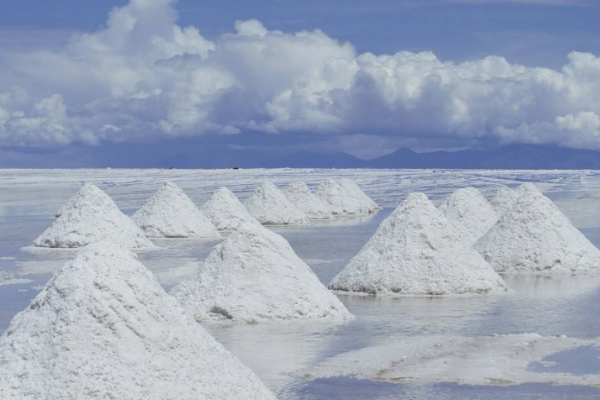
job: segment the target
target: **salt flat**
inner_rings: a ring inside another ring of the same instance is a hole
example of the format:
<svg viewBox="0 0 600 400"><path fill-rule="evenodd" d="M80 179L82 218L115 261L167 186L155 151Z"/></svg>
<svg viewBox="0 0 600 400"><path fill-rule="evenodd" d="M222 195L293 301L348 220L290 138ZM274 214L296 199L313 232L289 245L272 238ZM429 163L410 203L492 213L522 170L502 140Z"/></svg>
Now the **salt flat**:
<svg viewBox="0 0 600 400"><path fill-rule="evenodd" d="M509 295L469 298L402 298L396 299L342 296L341 301L357 319L345 325L309 324L207 326L210 332L262 378L279 399L389 399L401 397L411 399L490 399L507 398L584 399L600 397L600 389L581 384L583 375L600 373L600 364L595 352L589 357L568 353L543 362L556 364L546 380L538 364L526 365L528 374L536 374L536 382L510 386L495 386L483 381L483 386L462 386L451 380L419 383L385 382L345 377L325 377L309 380L298 377L298 371L307 371L345 354L355 355L362 350L368 354L402 341L409 343L417 337L460 338L463 350L469 339L494 335L537 334L548 337L566 335L570 344L594 344L600 335L600 321L597 317L597 306L600 301L600 276L508 277L504 281L515 291ZM271 228L288 240L297 254L312 268L323 283L327 284L365 244L379 224L409 192L422 191L437 204L459 187L474 186L490 198L499 185L516 186L524 182L535 182L596 246L600 245L600 171L498 171L277 169L273 170L0 170L0 281L0 332L4 330L15 313L23 310L54 271L74 255L68 251L21 252L50 224L57 209L85 182L92 182L105 191L126 214L130 215L166 181L172 181L181 187L198 206L202 205L218 187L227 186L242 200L250 195L255 185L269 178L281 189L291 181L303 180L313 190L323 178L353 178L384 209L374 215L315 223L308 226ZM161 250L140 253L140 258L167 289L194 273L218 241L164 240L155 241ZM573 375L576 379L561 382L578 386L552 386L549 382L559 373ZM544 354L565 349L551 340L544 346Z"/></svg>

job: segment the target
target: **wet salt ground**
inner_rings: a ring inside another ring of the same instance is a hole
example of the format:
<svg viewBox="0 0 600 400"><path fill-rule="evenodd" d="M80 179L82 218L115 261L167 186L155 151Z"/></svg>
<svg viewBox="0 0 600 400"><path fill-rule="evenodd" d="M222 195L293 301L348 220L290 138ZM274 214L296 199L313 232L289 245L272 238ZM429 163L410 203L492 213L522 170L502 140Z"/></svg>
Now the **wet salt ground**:
<svg viewBox="0 0 600 400"><path fill-rule="evenodd" d="M217 325L208 327L212 334L255 371L280 399L341 399L348 400L371 399L496 399L500 398L539 399L598 399L600 394L599 388L532 384L513 386L464 386L453 384L416 385L366 381L345 377L308 381L294 377L293 372L339 353L388 342L402 336L452 334L474 336L494 334L535 332L544 335L561 335L584 338L600 337L600 320L596 317L600 298L600 277L506 277L508 285L516 291L508 296L456 298L383 298L342 296L342 300L357 318L349 324L336 326L316 324ZM51 223L51 210L41 210L37 207L5 207L0 219L0 271L14 272L15 277L31 279L27 284L0 286L0 332L6 328L14 314L25 308L54 270L64 263L74 253L61 251L23 252L19 249L28 244ZM273 229L289 240L296 252L309 263L321 280L326 283L354 256L391 210L387 208L374 216L352 220L332 222L313 227ZM166 289L197 269L215 243L176 240L158 242L165 250L141 253L140 258L157 276ZM550 368L564 372L597 374L600 370L598 359L584 349L555 354L545 361L555 362ZM595 227L582 230L596 245L600 245L600 229Z"/></svg>

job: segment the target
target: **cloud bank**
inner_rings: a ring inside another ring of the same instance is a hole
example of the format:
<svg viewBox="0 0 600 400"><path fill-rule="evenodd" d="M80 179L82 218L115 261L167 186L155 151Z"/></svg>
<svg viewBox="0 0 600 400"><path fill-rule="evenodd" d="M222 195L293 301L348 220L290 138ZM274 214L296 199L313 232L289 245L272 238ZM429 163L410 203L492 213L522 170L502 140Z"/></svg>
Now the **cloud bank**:
<svg viewBox="0 0 600 400"><path fill-rule="evenodd" d="M333 137L400 137L418 140L491 140L500 144L519 143L556 145L577 148L600 148L600 58L588 53L572 52L563 69L533 68L509 63L506 59L496 56L460 63L439 60L432 52L413 53L402 51L392 55L358 54L351 44L337 40L318 30L290 33L268 30L257 20L237 21L233 31L210 41L201 36L197 27L178 27L174 0L131 0L126 6L113 9L104 28L95 32L74 35L63 48L3 53L0 57L0 147L52 147L79 143L92 145L107 142L148 141L204 135L243 135L249 132L282 135L329 135Z"/></svg>

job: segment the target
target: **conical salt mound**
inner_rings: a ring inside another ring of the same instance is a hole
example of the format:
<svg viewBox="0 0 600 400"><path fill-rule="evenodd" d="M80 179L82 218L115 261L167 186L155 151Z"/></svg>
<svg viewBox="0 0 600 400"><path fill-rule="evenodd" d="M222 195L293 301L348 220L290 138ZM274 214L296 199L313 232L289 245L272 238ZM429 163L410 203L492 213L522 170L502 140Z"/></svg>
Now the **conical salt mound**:
<svg viewBox="0 0 600 400"><path fill-rule="evenodd" d="M130 248L148 248L154 246L132 220L121 212L109 196L93 184L85 184L76 195L67 202L68 207L63 208L60 215L47 230L34 241L34 245L40 247L63 248L70 248L81 247L93 243L106 240L121 244Z"/></svg>
<svg viewBox="0 0 600 400"><path fill-rule="evenodd" d="M468 187L457 190L439 206L440 210L450 223L454 225L468 243L472 245L492 227L498 218L497 214L491 205L477 188Z"/></svg>
<svg viewBox="0 0 600 400"><path fill-rule="evenodd" d="M289 184L283 192L287 199L295 206L306 214L309 219L330 219L332 215L331 211L325 203L313 194L304 182L298 181Z"/></svg>
<svg viewBox="0 0 600 400"><path fill-rule="evenodd" d="M215 191L211 197L204 205L201 209L202 213L211 220L214 225L220 230L229 231L234 231L244 224L253 224L260 225L260 223L249 213L245 207L229 189L222 187Z"/></svg>
<svg viewBox="0 0 600 400"><path fill-rule="evenodd" d="M329 287L334 290L375 294L424 295L481 294L493 292L503 292L507 290L505 283L480 255L461 240L457 240L457 231L422 193L409 194L405 201L382 223L374 235L361 250L333 280Z"/></svg>
<svg viewBox="0 0 600 400"><path fill-rule="evenodd" d="M523 184L518 190L519 197L514 206L504 214L496 225L478 241L475 247L496 270L502 272L564 273L598 271L600 267L600 251L579 231L571 223L552 201L546 197L532 184Z"/></svg>
<svg viewBox="0 0 600 400"><path fill-rule="evenodd" d="M308 222L306 215L289 201L281 191L271 182L266 181L261 185L256 187L251 197L246 200L244 204L251 215L263 225L287 225L304 224Z"/></svg>
<svg viewBox="0 0 600 400"><path fill-rule="evenodd" d="M186 313L173 297L167 295L154 277L129 251L114 243L97 243L82 250L75 259L61 268L26 309L15 317L0 341L0 398L7 400L123 399L169 400L194 399L214 400L249 399L255 400L275 399L255 375L226 350Z"/></svg>
<svg viewBox="0 0 600 400"><path fill-rule="evenodd" d="M364 192L360 187L353 179L344 178L337 181L343 189L353 198L357 200L360 205L361 213L371 213L375 211L380 208L376 202L374 201L367 195Z"/></svg>
<svg viewBox="0 0 600 400"><path fill-rule="evenodd" d="M355 215L366 214L370 212L361 202L361 199L356 197L356 193L349 191L339 183L332 179L329 178L324 180L318 187L315 192L315 195L325 203L334 215Z"/></svg>
<svg viewBox="0 0 600 400"><path fill-rule="evenodd" d="M505 214L516 202L519 196L517 192L505 186L501 186L497 191L493 198L491 199L490 203L496 212L499 217Z"/></svg>
<svg viewBox="0 0 600 400"><path fill-rule="evenodd" d="M198 273L175 286L171 292L181 303L187 311L199 320L228 320L251 323L276 320L345 320L353 318L337 297L324 286L310 268L296 255L287 241L282 237L261 226L247 225L235 232L213 250Z"/></svg>
<svg viewBox="0 0 600 400"><path fill-rule="evenodd" d="M174 183L167 182L132 216L132 220L145 232L148 237L217 239L221 237L217 229L208 218L204 216L188 196Z"/></svg>

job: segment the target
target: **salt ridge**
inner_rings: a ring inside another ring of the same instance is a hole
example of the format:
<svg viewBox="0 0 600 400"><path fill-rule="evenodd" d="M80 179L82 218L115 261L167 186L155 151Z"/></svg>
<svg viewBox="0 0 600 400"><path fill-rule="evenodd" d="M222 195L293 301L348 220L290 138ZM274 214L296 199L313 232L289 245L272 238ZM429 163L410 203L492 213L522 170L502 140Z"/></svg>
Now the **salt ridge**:
<svg viewBox="0 0 600 400"><path fill-rule="evenodd" d="M260 224L248 211L244 205L239 200L229 189L222 187L215 191L209 200L201 208L202 213L208 217L219 230L230 231L234 231L244 224Z"/></svg>
<svg viewBox="0 0 600 400"><path fill-rule="evenodd" d="M304 182L297 181L289 184L283 191L284 194L289 201L300 210L305 213L308 218L313 219L332 219L332 214L328 206L323 201L313 194Z"/></svg>
<svg viewBox="0 0 600 400"><path fill-rule="evenodd" d="M500 217L509 210L513 207L519 196L517 192L505 186L501 186L496 192L490 203L496 212L499 217Z"/></svg>
<svg viewBox="0 0 600 400"><path fill-rule="evenodd" d="M265 181L263 184L256 187L253 193L244 203L249 213L262 224L267 225L297 225L306 224L308 220L305 214L290 202L280 190L271 181Z"/></svg>

